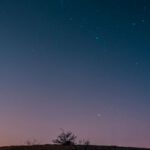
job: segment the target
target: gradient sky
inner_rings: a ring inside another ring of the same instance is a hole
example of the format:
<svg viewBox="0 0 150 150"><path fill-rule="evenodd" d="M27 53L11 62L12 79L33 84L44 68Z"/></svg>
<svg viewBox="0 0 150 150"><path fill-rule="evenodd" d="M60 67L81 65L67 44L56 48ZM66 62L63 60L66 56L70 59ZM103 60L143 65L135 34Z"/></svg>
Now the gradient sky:
<svg viewBox="0 0 150 150"><path fill-rule="evenodd" d="M14 145L23 144L28 140L36 139L41 143L49 143L61 132L60 128L74 132L80 138L89 139L92 144L113 145L127 146L150 147L150 48L150 0L1 0L0 3L0 145Z"/></svg>

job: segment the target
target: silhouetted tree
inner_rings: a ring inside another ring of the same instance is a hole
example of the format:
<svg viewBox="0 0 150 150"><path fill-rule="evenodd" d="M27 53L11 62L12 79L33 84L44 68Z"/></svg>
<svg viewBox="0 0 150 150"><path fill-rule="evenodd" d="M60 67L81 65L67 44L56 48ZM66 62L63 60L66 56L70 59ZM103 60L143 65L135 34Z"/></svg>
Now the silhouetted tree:
<svg viewBox="0 0 150 150"><path fill-rule="evenodd" d="M53 143L63 145L75 145L76 136L71 132L70 131L66 132L64 132L64 129L61 134L55 139L54 138Z"/></svg>

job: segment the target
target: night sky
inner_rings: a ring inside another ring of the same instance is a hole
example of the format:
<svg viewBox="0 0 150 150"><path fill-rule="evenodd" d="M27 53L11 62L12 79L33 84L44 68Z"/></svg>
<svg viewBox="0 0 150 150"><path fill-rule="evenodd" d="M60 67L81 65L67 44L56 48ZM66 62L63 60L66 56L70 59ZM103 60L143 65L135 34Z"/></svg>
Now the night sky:
<svg viewBox="0 0 150 150"><path fill-rule="evenodd" d="M65 130L70 130L80 138L84 138L90 140L91 144L146 147L150 147L150 45L150 0L1 0L0 3L0 145L19 145L23 144L28 140L36 139L40 144L49 143L61 132L61 127Z"/></svg>

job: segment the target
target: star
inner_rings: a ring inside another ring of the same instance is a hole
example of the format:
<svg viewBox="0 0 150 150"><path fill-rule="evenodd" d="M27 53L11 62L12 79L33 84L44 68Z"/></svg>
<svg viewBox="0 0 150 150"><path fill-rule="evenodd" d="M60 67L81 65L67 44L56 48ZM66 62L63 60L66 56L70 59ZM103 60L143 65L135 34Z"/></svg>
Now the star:
<svg viewBox="0 0 150 150"><path fill-rule="evenodd" d="M143 23L146 21L143 19L140 21Z"/></svg>
<svg viewBox="0 0 150 150"><path fill-rule="evenodd" d="M37 51L34 49L31 50L33 54L34 53Z"/></svg>
<svg viewBox="0 0 150 150"><path fill-rule="evenodd" d="M96 38L96 40L99 40L100 39L97 35Z"/></svg>
<svg viewBox="0 0 150 150"><path fill-rule="evenodd" d="M97 117L101 117L101 114L99 113L98 112Z"/></svg>
<svg viewBox="0 0 150 150"><path fill-rule="evenodd" d="M108 52L108 50L104 49L104 53Z"/></svg>
<svg viewBox="0 0 150 150"><path fill-rule="evenodd" d="M74 19L71 17L68 19L71 21Z"/></svg>
<svg viewBox="0 0 150 150"><path fill-rule="evenodd" d="M64 8L64 0L60 0L60 4L62 9Z"/></svg>
<svg viewBox="0 0 150 150"><path fill-rule="evenodd" d="M132 22L132 26L136 26L138 24L136 22Z"/></svg>
<svg viewBox="0 0 150 150"><path fill-rule="evenodd" d="M144 6L144 11L148 10L147 9L147 6Z"/></svg>
<svg viewBox="0 0 150 150"><path fill-rule="evenodd" d="M80 25L80 28L84 28L84 25Z"/></svg>

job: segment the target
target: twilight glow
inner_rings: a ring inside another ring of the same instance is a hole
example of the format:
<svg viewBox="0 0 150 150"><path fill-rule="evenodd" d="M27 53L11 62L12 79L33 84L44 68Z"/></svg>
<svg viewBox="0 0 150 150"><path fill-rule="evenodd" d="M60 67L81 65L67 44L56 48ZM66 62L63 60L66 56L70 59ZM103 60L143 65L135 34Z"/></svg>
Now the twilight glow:
<svg viewBox="0 0 150 150"><path fill-rule="evenodd" d="M25 144L27 140L31 140L36 139L40 144L50 143L60 132L60 128L70 130L80 138L90 139L91 144L145 147L150 147L150 115L150 46L149 42L150 36L150 0L43 0L1 0L0 3L0 134L0 146L7 145L18 145Z"/></svg>

